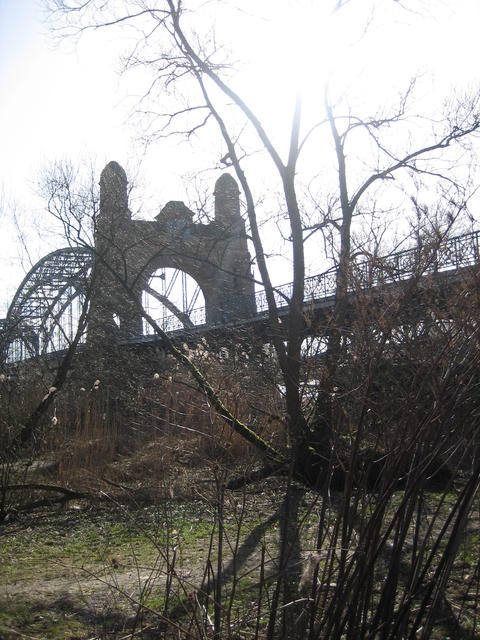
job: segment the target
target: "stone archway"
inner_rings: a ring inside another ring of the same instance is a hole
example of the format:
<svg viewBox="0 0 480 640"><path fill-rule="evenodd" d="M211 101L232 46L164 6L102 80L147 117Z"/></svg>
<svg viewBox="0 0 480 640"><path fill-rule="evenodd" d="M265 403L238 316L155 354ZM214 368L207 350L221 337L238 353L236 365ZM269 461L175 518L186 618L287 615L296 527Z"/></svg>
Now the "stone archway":
<svg viewBox="0 0 480 640"><path fill-rule="evenodd" d="M128 205L127 175L118 163L110 162L102 172L100 182L100 211L97 219L95 239L95 261L93 273L93 289L90 320L88 331L89 341L103 340L110 335L126 340L142 334L142 320L134 301L139 302L151 274L160 267L169 267L186 272L199 283L205 299L206 324L212 326L249 318L255 314L255 294L244 222L240 214L238 183L228 174L223 174L217 181L215 187L215 219L207 224L193 222L193 213L180 201L169 201L154 221L132 220Z"/></svg>

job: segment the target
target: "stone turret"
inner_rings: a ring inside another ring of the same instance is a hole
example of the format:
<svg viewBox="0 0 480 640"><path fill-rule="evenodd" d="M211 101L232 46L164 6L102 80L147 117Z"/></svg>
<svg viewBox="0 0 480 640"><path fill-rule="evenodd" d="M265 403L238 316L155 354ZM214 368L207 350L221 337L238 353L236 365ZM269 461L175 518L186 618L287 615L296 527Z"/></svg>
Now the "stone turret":
<svg viewBox="0 0 480 640"><path fill-rule="evenodd" d="M224 238L224 243L222 247L222 270L218 273L216 286L221 322L229 322L240 317L249 317L255 313L254 287L251 272L251 263L247 243L245 224L240 212L240 193L236 180L229 174L223 173L215 184L215 222Z"/></svg>
<svg viewBox="0 0 480 640"><path fill-rule="evenodd" d="M94 346L112 344L119 339L126 339L141 332L141 320L132 297L125 294L125 286L130 286L131 268L128 262L128 246L131 239L131 214L128 207L128 180L125 170L116 162L111 160L103 170L100 177L100 209L96 220L95 237L94 279L91 306L92 312L88 330L88 342ZM140 292L133 292L140 300Z"/></svg>
<svg viewBox="0 0 480 640"><path fill-rule="evenodd" d="M215 219L217 223L228 226L239 219L240 215L239 189L236 180L229 174L225 173L216 181L214 194L215 198Z"/></svg>
<svg viewBox="0 0 480 640"><path fill-rule="evenodd" d="M100 211L99 218L105 223L111 223L130 220L131 216L128 206L128 180L124 169L115 161L110 161L103 170L100 177Z"/></svg>

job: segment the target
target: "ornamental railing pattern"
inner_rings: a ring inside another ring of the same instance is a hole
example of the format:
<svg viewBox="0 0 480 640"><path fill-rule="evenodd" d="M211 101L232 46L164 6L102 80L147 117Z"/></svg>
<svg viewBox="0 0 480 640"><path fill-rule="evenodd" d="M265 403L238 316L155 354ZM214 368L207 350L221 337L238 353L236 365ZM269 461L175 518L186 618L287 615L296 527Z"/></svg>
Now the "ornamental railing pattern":
<svg viewBox="0 0 480 640"><path fill-rule="evenodd" d="M371 256L367 259L353 262L351 266L350 283L350 291L359 286L375 287L406 280L416 276L447 271L454 271L478 263L480 259L480 232L477 231L434 243L425 244L385 256ZM337 280L337 268L333 267L326 272L306 278L304 286L304 302L321 302L335 295ZM275 288L275 298L279 308L287 306L292 294L293 283L288 283ZM256 294L257 313L269 311L265 293L261 291Z"/></svg>
<svg viewBox="0 0 480 640"><path fill-rule="evenodd" d="M470 233L435 242L420 244L413 248L404 250L385 256L371 256L366 259L351 263L350 290L358 286L374 287L406 280L415 276L446 271L453 271L478 263L480 259L480 230ZM333 267L323 273L308 277L304 280L304 303L317 303L327 300L335 295L337 280L337 268ZM275 301L279 310L287 308L292 295L293 283L289 282L274 288ZM159 323L166 332L184 329L183 323L175 315L166 315ZM257 315L265 315L268 311L268 304L265 291L261 290L256 293L255 298ZM205 307L193 309L190 319L195 326L205 324Z"/></svg>

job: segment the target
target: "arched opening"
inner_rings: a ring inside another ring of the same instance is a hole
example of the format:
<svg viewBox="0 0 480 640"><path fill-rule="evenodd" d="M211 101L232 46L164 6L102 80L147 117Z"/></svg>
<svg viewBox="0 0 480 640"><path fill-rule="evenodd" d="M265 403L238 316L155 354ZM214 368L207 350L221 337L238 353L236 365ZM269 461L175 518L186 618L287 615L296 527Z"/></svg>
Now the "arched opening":
<svg viewBox="0 0 480 640"><path fill-rule="evenodd" d="M150 277L142 295L142 301L144 309L158 324L166 332L183 329L187 329L194 326L205 324L206 319L205 310L205 300L201 289L197 282L187 273L178 269L163 267L156 270ZM153 334L153 328L144 320L143 327L143 335Z"/></svg>

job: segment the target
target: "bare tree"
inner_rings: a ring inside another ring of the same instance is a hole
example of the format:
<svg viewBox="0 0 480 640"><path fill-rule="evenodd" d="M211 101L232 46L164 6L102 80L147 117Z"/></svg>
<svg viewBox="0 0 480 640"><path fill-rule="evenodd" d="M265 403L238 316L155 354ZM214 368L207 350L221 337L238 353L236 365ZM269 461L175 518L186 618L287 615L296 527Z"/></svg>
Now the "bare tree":
<svg viewBox="0 0 480 640"><path fill-rule="evenodd" d="M123 276L108 253L98 253L98 263L124 291L130 305L147 321L225 422L264 454L265 469L252 475L252 480L281 469L288 477L278 574L269 608L268 638L273 638L282 619L285 638L308 633L310 638L411 637L423 626L427 638L448 590L447 582L480 479L477 451L470 458L462 442L474 448L475 424L476 400L478 348L476 275L462 270L457 281L444 280L437 266L442 260L442 244L467 209L468 188L452 170L455 150L462 154L480 129L479 94L450 105L442 120L431 120L418 138L409 135L420 119L411 118L412 82L392 109L382 109L372 116L356 115L347 102L328 90L315 123L304 132L302 97L296 95L288 128L288 151L283 155L267 125L236 88L216 39L201 39L191 27L188 4L166 0L162 3L67 3L57 0L51 4L55 15L80 31L91 28L137 26L140 36L126 66L145 65L153 74L146 101L158 85L178 96L183 82L192 90L187 102L161 111L158 136L183 133L188 137L210 132L214 122L227 150L222 162L231 166L241 187L255 260L268 305L269 335L278 363L277 385L284 395L285 408L278 422L285 432L283 444L271 444L225 401L215 382L185 348L178 346L143 308L126 272ZM392 258L378 245L374 214L386 208L377 189L395 180L402 185L403 194L422 224L430 215L418 192L441 184L447 208L444 222L431 225L430 234L417 225L417 247L409 247L401 258L408 267L400 268L397 254ZM288 238L292 261L287 321L279 311L279 290L272 276L254 181L247 176L251 154L260 147L275 176L283 215L278 238ZM294 480L321 493L323 498L310 578L302 585L289 583L297 533ZM319 320L305 303L306 241L327 254L333 264L333 305ZM303 199L302 154L316 144L318 154L332 148L337 184L323 202L315 192L313 208ZM434 544L430 546L432 531L423 521L426 492L438 481L446 492L453 487L453 477L464 479L463 488L443 520L438 506ZM302 347L307 326L316 324L310 332L317 338L318 353L305 357ZM360 172L349 152L349 144L358 137L365 143ZM331 488L342 489L336 514L327 504ZM404 568L406 543L413 531L412 568ZM221 613L216 602L214 633L219 634ZM352 3L336 2L333 11L348 11ZM367 230L355 227L356 220L371 219ZM370 243L360 243L361 232L374 238ZM398 507L392 508L397 489L402 489ZM59 208L58 216L69 221L68 213ZM390 131L398 126L401 137L392 137ZM297 599L301 588L307 588L307 597ZM379 586L378 571L387 577ZM463 304L451 304L458 297Z"/></svg>
<svg viewBox="0 0 480 640"><path fill-rule="evenodd" d="M145 37L137 43L126 63L128 68L144 64L152 73L152 92L156 86L174 87L188 81L191 90L187 107L164 113L160 121L163 134L182 131L189 136L215 121L227 151L225 162L232 166L243 191L249 228L257 266L268 303L271 337L285 386L286 426L290 438L296 476L317 483L318 464L328 449L335 417L330 415L329 399L336 384L336 369L341 357L342 339L348 331L346 320L353 254L352 231L355 217L364 215L370 204L368 197L380 183L390 183L398 174L417 179L424 177L452 185L451 198L465 197L458 185L440 163L434 164L440 153L451 163L446 153L453 147L459 147L477 133L480 123L478 95L452 106L441 122L433 123L419 143L393 140L389 133L394 126L403 127L408 118L414 83L410 86L391 110L381 109L372 117L355 116L345 101L332 99L327 91L325 95L324 108L312 130L302 134L302 97L297 95L289 128L291 138L285 160L264 123L229 81L230 66L222 60L222 50L212 35L202 41L192 32L188 4L168 0L160 5L151 6L145 1L124 7L107 3L99 9L91 1L72 6L59 1L50 4L54 15L64 21L64 29L83 30L111 26L137 25ZM336 269L335 303L327 331L326 365L319 388L318 409L314 417L307 418L302 407L300 378L301 348L304 332L305 239L308 233L302 214L299 160L306 146L313 144L316 129L327 129L333 146L338 178L337 195L328 215L318 226L326 237L333 231ZM260 229L252 182L246 176L244 147L252 140L264 151L276 174L288 228L292 262L288 323L285 328L280 319L266 251ZM367 171L362 174L349 169L348 147L352 138L361 134L367 140L366 149L374 155L374 162L364 159ZM339 3L332 7L333 12L348 11L349 7ZM248 137L237 134L239 122L248 129ZM151 47L157 47L161 43L160 53L152 60Z"/></svg>

